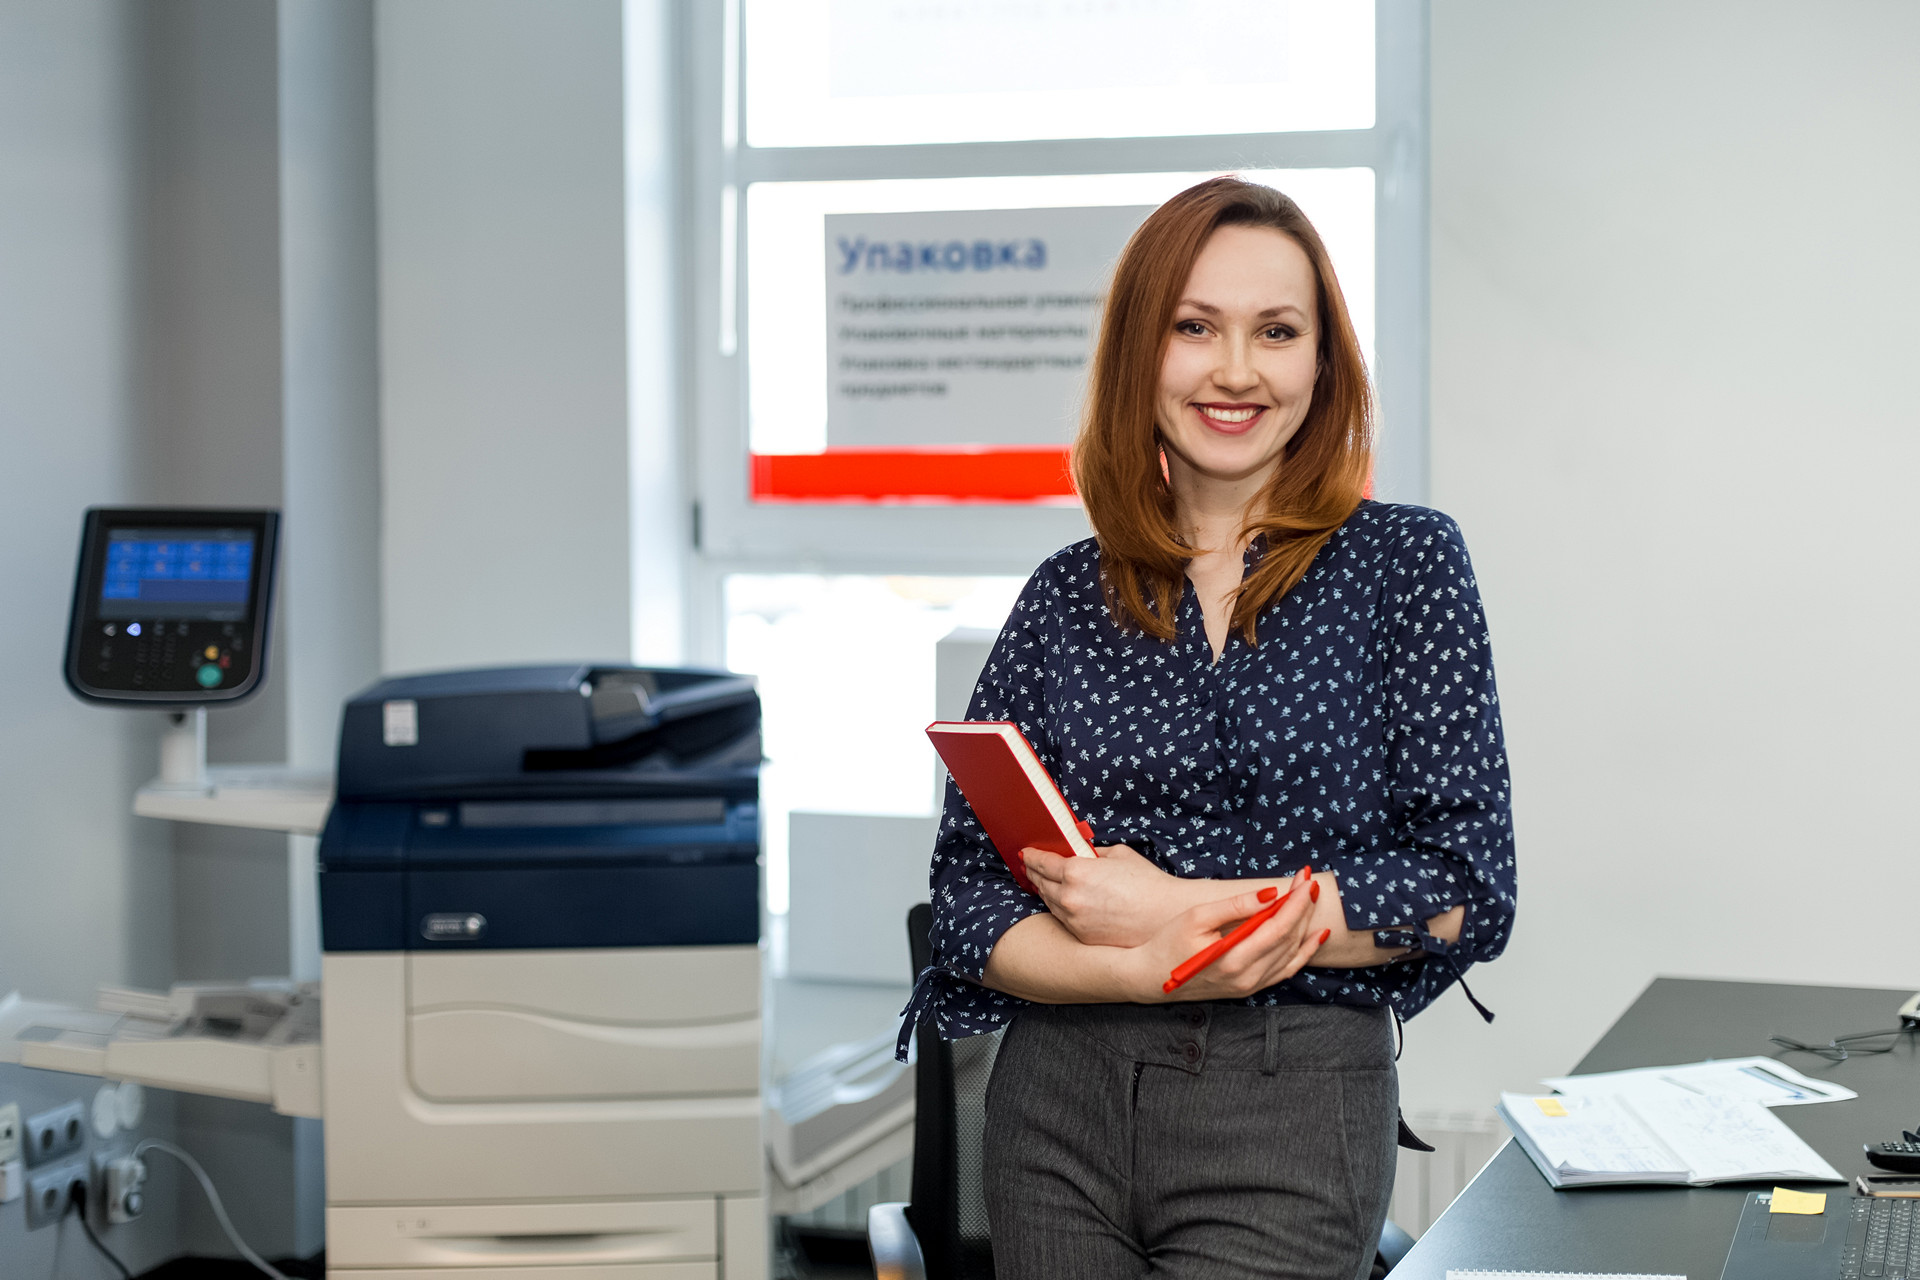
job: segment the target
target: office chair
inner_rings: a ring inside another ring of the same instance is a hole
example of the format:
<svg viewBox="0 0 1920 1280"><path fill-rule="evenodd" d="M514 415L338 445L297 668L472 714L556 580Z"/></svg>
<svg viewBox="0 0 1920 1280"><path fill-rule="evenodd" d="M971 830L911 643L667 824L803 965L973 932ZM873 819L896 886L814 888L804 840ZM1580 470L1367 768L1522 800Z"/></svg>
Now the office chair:
<svg viewBox="0 0 1920 1280"><path fill-rule="evenodd" d="M1000 1032L954 1041L943 1041L930 1024L916 1028L916 1105L910 1203L880 1203L870 1209L868 1237L877 1280L992 1280L994 1273L982 1182L982 1148L986 1088L1001 1039ZM912 972L916 976L932 963L930 904L911 907L907 919Z"/></svg>
<svg viewBox="0 0 1920 1280"><path fill-rule="evenodd" d="M869 1210L868 1240L877 1280L991 1280L995 1276L982 1183L982 1148L986 1089L1001 1039L999 1032L949 1042L927 1024L916 1028L916 1106L910 1203L878 1203ZM916 978L932 961L930 904L911 907L907 920L912 970ZM1384 1227L1372 1276L1378 1280L1403 1258L1415 1241L1389 1220Z"/></svg>

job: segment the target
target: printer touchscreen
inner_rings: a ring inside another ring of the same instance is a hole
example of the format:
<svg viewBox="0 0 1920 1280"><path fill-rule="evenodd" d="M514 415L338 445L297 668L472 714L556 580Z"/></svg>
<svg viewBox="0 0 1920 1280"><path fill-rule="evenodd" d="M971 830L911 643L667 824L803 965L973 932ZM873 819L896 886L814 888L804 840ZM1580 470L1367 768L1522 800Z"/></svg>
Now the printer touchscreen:
<svg viewBox="0 0 1920 1280"><path fill-rule="evenodd" d="M191 619L232 623L244 619L249 601L256 538L253 530L232 528L174 529L113 528L108 531L105 567L97 608L102 619Z"/></svg>
<svg viewBox="0 0 1920 1280"><path fill-rule="evenodd" d="M100 701L184 703L230 700L248 694L259 682L277 522L273 512L246 511L93 509L86 522L67 664L69 682L80 695Z"/></svg>

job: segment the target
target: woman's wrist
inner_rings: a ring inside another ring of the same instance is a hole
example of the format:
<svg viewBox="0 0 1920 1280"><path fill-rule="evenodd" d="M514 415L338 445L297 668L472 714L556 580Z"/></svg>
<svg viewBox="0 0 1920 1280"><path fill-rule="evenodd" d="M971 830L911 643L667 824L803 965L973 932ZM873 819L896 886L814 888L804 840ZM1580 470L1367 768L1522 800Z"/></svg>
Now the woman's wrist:
<svg viewBox="0 0 1920 1280"><path fill-rule="evenodd" d="M1115 976L1127 1003L1148 1004L1164 1002L1167 998L1162 989L1166 976L1152 954L1154 949L1149 943L1129 948L1118 949L1115 958Z"/></svg>

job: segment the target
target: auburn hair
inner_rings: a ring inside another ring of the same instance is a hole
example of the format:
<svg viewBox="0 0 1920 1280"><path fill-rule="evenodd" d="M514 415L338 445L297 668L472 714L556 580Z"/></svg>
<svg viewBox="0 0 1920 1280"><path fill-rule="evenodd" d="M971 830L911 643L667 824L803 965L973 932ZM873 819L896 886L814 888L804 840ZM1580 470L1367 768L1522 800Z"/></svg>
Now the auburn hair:
<svg viewBox="0 0 1920 1280"><path fill-rule="evenodd" d="M1269 227L1288 236L1307 254L1316 274L1319 366L1307 415L1285 448L1270 485L1249 509L1241 535L1265 538L1264 556L1236 592L1230 623L1254 644L1259 612L1302 580L1319 549L1363 501L1371 472L1375 413L1365 363L1331 260L1318 233L1293 200L1271 187L1220 176L1190 188L1162 204L1135 232L1116 263L1092 362L1084 414L1071 454L1074 481L1098 540L1107 605L1117 624L1171 642L1188 564L1195 552L1179 534L1156 416L1157 395L1176 308L1196 260L1213 231L1223 226Z"/></svg>

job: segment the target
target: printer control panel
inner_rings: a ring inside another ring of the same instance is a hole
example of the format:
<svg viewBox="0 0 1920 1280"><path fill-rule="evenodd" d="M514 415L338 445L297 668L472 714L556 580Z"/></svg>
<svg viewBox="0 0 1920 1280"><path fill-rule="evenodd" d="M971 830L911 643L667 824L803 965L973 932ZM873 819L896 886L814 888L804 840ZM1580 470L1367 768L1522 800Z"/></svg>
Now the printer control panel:
<svg viewBox="0 0 1920 1280"><path fill-rule="evenodd" d="M246 683L255 669L249 627L243 623L171 619L146 620L101 621L94 644L83 656L83 668L94 683L135 691L196 694Z"/></svg>
<svg viewBox="0 0 1920 1280"><path fill-rule="evenodd" d="M261 678L277 525L274 512L244 511L95 509L87 514L67 654L67 679L77 693L94 701L188 703L234 700L254 690Z"/></svg>

